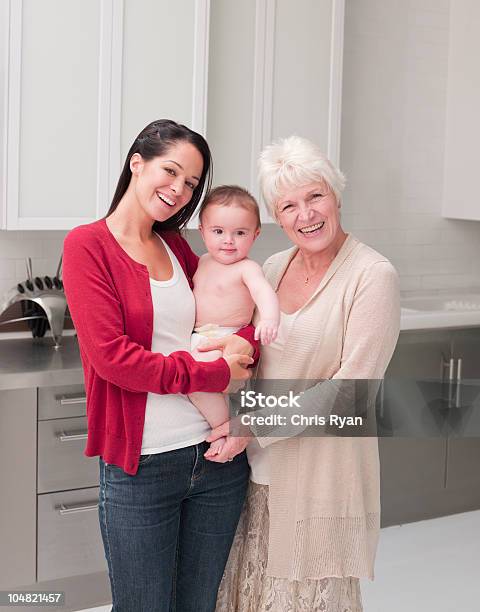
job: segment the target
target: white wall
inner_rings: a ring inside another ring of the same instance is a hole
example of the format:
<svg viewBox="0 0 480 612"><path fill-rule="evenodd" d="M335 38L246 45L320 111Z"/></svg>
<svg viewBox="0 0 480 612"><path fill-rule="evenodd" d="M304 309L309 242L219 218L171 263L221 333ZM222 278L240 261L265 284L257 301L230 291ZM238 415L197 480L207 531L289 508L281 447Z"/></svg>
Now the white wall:
<svg viewBox="0 0 480 612"><path fill-rule="evenodd" d="M26 256L32 258L34 276L54 275L56 271L63 246L63 239L67 232L63 231L0 231L0 297L19 281L23 281L27 279L25 263Z"/></svg>
<svg viewBox="0 0 480 612"><path fill-rule="evenodd" d="M341 156L342 169L347 173L348 184L344 199L344 222L348 229L390 258L400 272L402 290L435 289L480 286L480 222L446 220L441 217L445 136L449 11L450 0L346 0L346 7Z"/></svg>
<svg viewBox="0 0 480 612"><path fill-rule="evenodd" d="M26 280L25 257L32 257L34 276L54 275L62 249L63 240L67 232L61 231L0 231L0 297L18 282ZM252 252L252 257L261 263L273 252L289 247L289 242L277 226L265 225L263 229L263 234L254 246ZM195 230L187 230L187 237L192 247L198 253L205 252L199 232Z"/></svg>

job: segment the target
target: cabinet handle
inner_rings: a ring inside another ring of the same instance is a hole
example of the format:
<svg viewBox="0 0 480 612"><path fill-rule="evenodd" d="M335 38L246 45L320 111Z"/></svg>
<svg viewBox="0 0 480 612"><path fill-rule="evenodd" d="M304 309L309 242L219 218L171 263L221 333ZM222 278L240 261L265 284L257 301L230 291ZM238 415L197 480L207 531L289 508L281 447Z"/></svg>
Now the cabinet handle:
<svg viewBox="0 0 480 612"><path fill-rule="evenodd" d="M462 369L462 358L457 359L457 375L456 396L456 400L455 405L458 409L461 405L461 391Z"/></svg>
<svg viewBox="0 0 480 612"><path fill-rule="evenodd" d="M449 374L448 376L449 380L448 387L448 406L450 407L452 406L453 398L453 394L454 372L454 368L455 360L452 358L450 358L448 366L449 370Z"/></svg>
<svg viewBox="0 0 480 612"><path fill-rule="evenodd" d="M56 435L56 438L61 442L65 442L82 440L86 440L88 436L88 432L84 432L75 434L68 434L63 431Z"/></svg>
<svg viewBox="0 0 480 612"><path fill-rule="evenodd" d="M62 396L59 398L61 406L67 405L82 404L86 403L86 395L82 395L78 396Z"/></svg>
<svg viewBox="0 0 480 612"><path fill-rule="evenodd" d="M56 508L60 515L64 515L71 514L88 511L96 510L98 507L98 502L94 503L90 502L86 502L88 503L69 506L62 504Z"/></svg>

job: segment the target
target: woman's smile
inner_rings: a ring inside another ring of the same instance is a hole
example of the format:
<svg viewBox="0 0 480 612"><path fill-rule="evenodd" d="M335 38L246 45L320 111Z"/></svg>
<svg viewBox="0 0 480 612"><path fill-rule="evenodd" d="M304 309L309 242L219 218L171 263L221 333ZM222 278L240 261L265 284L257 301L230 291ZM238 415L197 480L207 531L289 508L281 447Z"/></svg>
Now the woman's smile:
<svg viewBox="0 0 480 612"><path fill-rule="evenodd" d="M314 236L319 234L323 228L325 224L325 220L317 223L302 227L298 230L301 234L308 237L310 236Z"/></svg>
<svg viewBox="0 0 480 612"><path fill-rule="evenodd" d="M168 197L164 194L158 191L157 190L156 194L159 199L165 203L170 207L174 207L176 203L172 199Z"/></svg>

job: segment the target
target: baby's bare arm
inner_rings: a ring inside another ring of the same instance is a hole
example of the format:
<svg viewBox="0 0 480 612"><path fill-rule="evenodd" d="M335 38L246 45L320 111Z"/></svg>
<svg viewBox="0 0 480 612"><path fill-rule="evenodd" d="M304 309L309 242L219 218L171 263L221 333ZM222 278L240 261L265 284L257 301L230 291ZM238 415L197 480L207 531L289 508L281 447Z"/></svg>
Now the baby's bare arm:
<svg viewBox="0 0 480 612"><path fill-rule="evenodd" d="M257 263L250 260L244 260L242 271L242 279L249 290L252 297L260 313L260 320L257 326L256 338L260 337L263 344L268 343L275 339L280 321L280 310L277 295L265 277L261 268Z"/></svg>

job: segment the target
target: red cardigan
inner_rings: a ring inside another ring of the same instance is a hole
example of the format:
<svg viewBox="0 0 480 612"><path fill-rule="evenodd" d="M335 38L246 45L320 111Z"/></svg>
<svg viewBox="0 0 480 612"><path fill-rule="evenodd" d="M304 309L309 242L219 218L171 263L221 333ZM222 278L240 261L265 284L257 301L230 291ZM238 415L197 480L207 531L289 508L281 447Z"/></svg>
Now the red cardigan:
<svg viewBox="0 0 480 612"><path fill-rule="evenodd" d="M90 224L78 227L68 234L64 243L63 266L63 282L70 312L77 333L84 372L87 400L88 435L85 456L101 455L105 461L122 467L126 473L134 475L137 471L142 442L147 393L169 394L176 393L186 394L194 391L221 392L229 383L229 367L223 358L210 362L196 362L188 352L178 351L167 356L151 351L153 324L153 308L147 267L131 259L118 243L103 219ZM162 236L178 259L191 286L198 259L184 239L176 232L163 232ZM251 324L238 333L257 348Z"/></svg>

